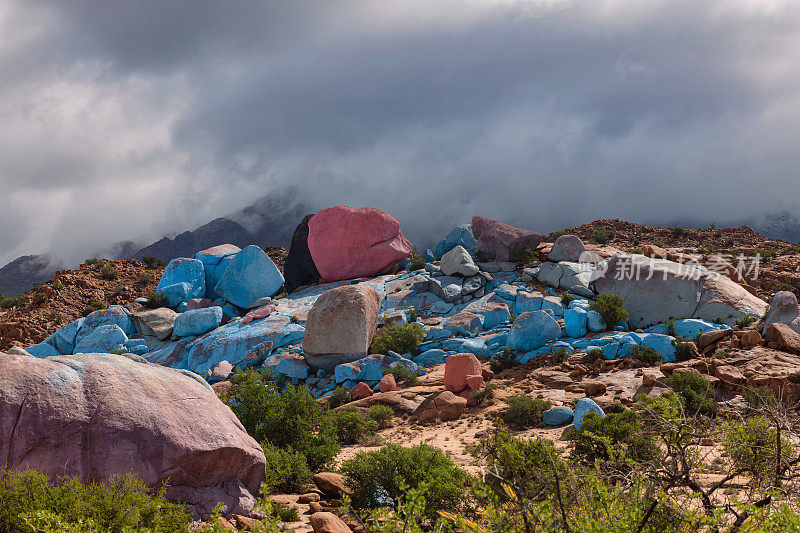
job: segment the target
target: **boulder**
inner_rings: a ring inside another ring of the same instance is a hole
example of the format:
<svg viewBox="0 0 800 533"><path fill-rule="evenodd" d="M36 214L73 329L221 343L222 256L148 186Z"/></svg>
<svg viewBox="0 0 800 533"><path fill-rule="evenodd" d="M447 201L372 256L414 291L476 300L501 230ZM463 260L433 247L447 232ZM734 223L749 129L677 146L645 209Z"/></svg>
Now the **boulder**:
<svg viewBox="0 0 800 533"><path fill-rule="evenodd" d="M273 354L264 361L262 366L272 368L278 373L293 379L307 379L309 375L309 367L304 358L301 354L294 352L283 352L281 353Z"/></svg>
<svg viewBox="0 0 800 533"><path fill-rule="evenodd" d="M342 474L330 472L320 472L313 475L312 480L318 489L324 494L331 497L337 498L345 494L350 494L351 492L347 485L346 479Z"/></svg>
<svg viewBox="0 0 800 533"><path fill-rule="evenodd" d="M449 356L445 361L444 382L444 388L449 391L458 394L467 389L477 390L482 386L483 382L481 364L475 355L470 353L460 353ZM470 379L470 377L476 378L478 379ZM470 382L474 385L478 386L471 386Z"/></svg>
<svg viewBox="0 0 800 533"><path fill-rule="evenodd" d="M584 309L577 307L564 310L564 314L565 330L567 335L574 338L584 337L587 333L588 313Z"/></svg>
<svg viewBox="0 0 800 533"><path fill-rule="evenodd" d="M489 259L494 259L500 261L510 261L515 252L521 251L527 247L534 251L542 241L542 236L534 232L520 229L495 220L480 216L473 216L471 228L477 242L477 249Z"/></svg>
<svg viewBox="0 0 800 533"><path fill-rule="evenodd" d="M737 320L748 315L762 317L767 312L768 306L766 302L755 296L738 284L726 277L712 273L704 280L698 307L692 317L712 321L721 317L728 326L734 326Z"/></svg>
<svg viewBox="0 0 800 533"><path fill-rule="evenodd" d="M574 412L574 427L578 430L580 430L580 426L583 418L586 414L592 411L605 418L605 414L601 408L591 398L581 398L576 405Z"/></svg>
<svg viewBox="0 0 800 533"><path fill-rule="evenodd" d="M170 261L164 271L155 290L166 295L166 288L182 283L187 284L185 298L180 301L187 301L192 298L202 298L206 295L205 272L203 262L197 259L181 258L175 258ZM171 288L170 294L178 294L177 289Z"/></svg>
<svg viewBox="0 0 800 533"><path fill-rule="evenodd" d="M562 330L559 325L550 313L543 311L534 311L520 314L514 322L508 335L507 346L513 350L530 351L541 347L550 342L557 340Z"/></svg>
<svg viewBox="0 0 800 533"><path fill-rule="evenodd" d="M315 264L308 246L309 228L308 224L314 213L305 216L295 229L293 233L290 248L284 264L284 273L286 290L291 293L301 286L316 283L320 280L320 275Z"/></svg>
<svg viewBox="0 0 800 533"><path fill-rule="evenodd" d="M391 392L397 390L397 386L395 378L393 374L386 374L380 379L379 384L379 388L380 392Z"/></svg>
<svg viewBox="0 0 800 533"><path fill-rule="evenodd" d="M548 253L548 260L555 262L565 261L574 262L579 262L586 249L584 244L578 236L568 234L559 236Z"/></svg>
<svg viewBox="0 0 800 533"><path fill-rule="evenodd" d="M483 327L480 316L465 309L449 318L444 325L447 329L464 336L473 336L481 331Z"/></svg>
<svg viewBox="0 0 800 533"><path fill-rule="evenodd" d="M413 373L417 372L417 365L412 361L395 354L386 355L380 354L373 354L348 363L342 363L335 366L333 370L333 378L335 382L340 383L348 381L379 381L383 376L383 370L391 367L396 364L400 364Z"/></svg>
<svg viewBox="0 0 800 533"><path fill-rule="evenodd" d="M442 299L446 303L450 303L454 302L462 297L463 285L463 278L456 276L439 276L430 279L429 286L430 292Z"/></svg>
<svg viewBox="0 0 800 533"><path fill-rule="evenodd" d="M61 355L55 347L45 342L30 346L24 350L31 356L41 358ZM115 326L108 326L111 327L117 327Z"/></svg>
<svg viewBox="0 0 800 533"><path fill-rule="evenodd" d="M227 301L241 308L250 308L254 302L264 297L272 297L280 290L284 282L283 276L267 254L258 246L252 245L246 247L237 254L227 267L216 287L216 292Z"/></svg>
<svg viewBox="0 0 800 533"><path fill-rule="evenodd" d="M250 514L260 485L265 479L265 457L257 442L251 438L231 411L199 376L150 364L137 363L126 357L106 354L88 354L44 359L13 356L3 357L4 372L0 373L0 453L10 470L32 468L55 478L65 475L75 476L86 482L104 479L111 475L134 473L150 488L157 490L166 485L166 497L193 505L197 515L208 516L217 502L223 502L227 513Z"/></svg>
<svg viewBox="0 0 800 533"><path fill-rule="evenodd" d="M351 533L352 530L336 515L334 513L321 511L312 514L310 518L310 523L314 532L315 533Z"/></svg>
<svg viewBox="0 0 800 533"><path fill-rule="evenodd" d="M765 334L765 339L769 347L780 350L793 353L800 353L800 335L787 324L778 322L774 322L768 327Z"/></svg>
<svg viewBox="0 0 800 533"><path fill-rule="evenodd" d="M308 222L309 231L308 246L315 265L321 276L329 282L341 280L372 276L392 267L411 254L412 245L403 235L396 219L384 212L374 208L355 209L347 206L336 206L318 211Z"/></svg>
<svg viewBox="0 0 800 533"><path fill-rule="evenodd" d="M173 330L175 335L179 337L198 336L208 332L220 326L223 315L222 308L217 306L210 307L188 311L179 315L175 318Z"/></svg>
<svg viewBox="0 0 800 533"><path fill-rule="evenodd" d="M219 297L216 292L215 288L234 256L240 251L240 247L230 244L222 244L196 253L193 258L202 262L204 270L206 289L205 299L213 300Z"/></svg>
<svg viewBox="0 0 800 533"><path fill-rule="evenodd" d="M328 371L338 364L363 358L367 353L376 331L379 318L381 297L376 290L364 285L345 285L325 291L313 304L306 321L306 331L302 346L310 365L314 368L323 368Z"/></svg>
<svg viewBox="0 0 800 533"><path fill-rule="evenodd" d="M461 416L465 411L467 407L467 399L456 395L450 391L446 390L440 392L434 393L427 397L412 414L410 420L414 422L443 421L455 420Z"/></svg>
<svg viewBox="0 0 800 533"><path fill-rule="evenodd" d="M787 291L778 291L775 295L765 317L762 331L765 335L770 325L777 323L787 324L792 329L796 332L800 333L800 311L797 298L794 293Z"/></svg>
<svg viewBox="0 0 800 533"><path fill-rule="evenodd" d="M246 313L245 317L242 319L242 323L246 324L251 322L254 320L260 320L269 317L277 308L275 304L271 304L250 311Z"/></svg>
<svg viewBox="0 0 800 533"><path fill-rule="evenodd" d="M61 327L46 339L45 342L54 346L60 354L72 354L74 350L77 335L84 322L84 318L78 318L78 319L68 324Z"/></svg>
<svg viewBox="0 0 800 533"><path fill-rule="evenodd" d="M556 427L562 426L572 422L574 415L573 410L566 406L556 406L544 411L542 418L542 422L544 425Z"/></svg>
<svg viewBox="0 0 800 533"><path fill-rule="evenodd" d="M439 260L448 252L457 246L460 246L467 250L470 254L474 254L477 250L477 242L472 232L471 225L467 224L463 224L455 227L448 235L437 244L433 252L433 259Z"/></svg>
<svg viewBox="0 0 800 533"><path fill-rule="evenodd" d="M75 347L74 353L106 353L117 349L128 341L128 338L124 331L117 325L104 325L96 328L88 335L83 338Z"/></svg>
<svg viewBox="0 0 800 533"><path fill-rule="evenodd" d="M464 277L468 277L475 276L479 271L468 251L463 246L457 246L443 255L439 266L443 274L447 276L452 276L458 274ZM476 291L480 286L475 288Z"/></svg>
<svg viewBox="0 0 800 533"><path fill-rule="evenodd" d="M353 401L363 399L372 396L373 394L372 388L366 383L362 381L356 384L350 391L350 397Z"/></svg>
<svg viewBox="0 0 800 533"><path fill-rule="evenodd" d="M189 283L185 282L181 282L163 286L159 291L165 298L167 307L175 308L180 312L179 307L190 299L194 299L190 295L191 291L191 287Z"/></svg>
<svg viewBox="0 0 800 533"><path fill-rule="evenodd" d="M133 321L126 311L120 306L115 305L103 310L96 311L91 313L85 317L78 330L75 337L75 346L96 328L105 325L116 325L128 336L133 336L137 330Z"/></svg>

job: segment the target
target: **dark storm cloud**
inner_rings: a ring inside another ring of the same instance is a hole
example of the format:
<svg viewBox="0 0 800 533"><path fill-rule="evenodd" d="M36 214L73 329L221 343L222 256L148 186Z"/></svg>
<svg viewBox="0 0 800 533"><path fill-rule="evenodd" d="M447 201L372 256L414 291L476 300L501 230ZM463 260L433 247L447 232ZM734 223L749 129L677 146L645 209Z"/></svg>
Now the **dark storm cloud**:
<svg viewBox="0 0 800 533"><path fill-rule="evenodd" d="M149 239L225 214L286 183L298 185L312 204L375 205L396 215L413 239L426 243L476 213L545 231L603 216L659 222L685 218L725 221L800 203L796 185L800 108L800 7L789 1L646 2L629 1L321 2L65 2L60 4L0 1L0 74L0 179L18 200L0 219L6 231L0 239L0 261L50 248L71 259L125 237Z"/></svg>

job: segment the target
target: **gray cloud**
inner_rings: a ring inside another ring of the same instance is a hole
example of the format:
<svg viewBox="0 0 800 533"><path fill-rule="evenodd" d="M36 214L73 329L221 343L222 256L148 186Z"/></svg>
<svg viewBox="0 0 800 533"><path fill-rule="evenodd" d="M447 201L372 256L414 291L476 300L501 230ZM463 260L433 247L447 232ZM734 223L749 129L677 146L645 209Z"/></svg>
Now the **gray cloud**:
<svg viewBox="0 0 800 533"><path fill-rule="evenodd" d="M441 2L202 2L41 2L0 0L0 183L7 199L0 221L0 264L21 254L51 250L70 261L123 238L153 239L232 211L286 183L297 184L313 205L374 205L395 214L414 240L426 243L477 213L544 231L608 216L663 223L682 219L732 221L778 208L796 208L800 203L797 182L800 106L799 5L788 0L691 1L571 0Z"/></svg>

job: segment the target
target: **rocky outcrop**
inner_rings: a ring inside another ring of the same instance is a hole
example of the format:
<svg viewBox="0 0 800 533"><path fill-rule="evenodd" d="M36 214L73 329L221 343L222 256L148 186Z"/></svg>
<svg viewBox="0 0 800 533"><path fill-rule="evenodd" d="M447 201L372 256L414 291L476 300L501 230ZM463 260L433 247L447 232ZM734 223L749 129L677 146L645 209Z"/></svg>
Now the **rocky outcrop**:
<svg viewBox="0 0 800 533"><path fill-rule="evenodd" d="M252 509L261 483L265 478L265 458L259 446L247 433L231 411L197 375L136 362L126 357L102 353L43 359L3 355L3 371L0 375L0 455L5 461L5 467L14 470L32 468L53 476L72 475L88 482L119 474L135 473L148 486L157 489L168 482L167 497L194 505L198 514L207 515L218 501L224 502L228 513L248 514Z"/></svg>
<svg viewBox="0 0 800 533"><path fill-rule="evenodd" d="M347 206L336 206L318 211L308 222L309 229L308 246L315 265L321 276L328 281L336 281L376 275L410 256L412 245L404 236L396 219L384 212L374 208L355 209Z"/></svg>
<svg viewBox="0 0 800 533"><path fill-rule="evenodd" d="M794 331L800 333L800 308L798 308L798 300L794 293L787 291L779 291L774 296L768 312L765 317L762 332L766 333L768 329L772 324L779 323L786 324Z"/></svg>
<svg viewBox="0 0 800 533"><path fill-rule="evenodd" d="M523 230L495 220L480 216L473 216L471 225L472 231L477 241L477 249L489 259L494 259L500 261L510 261L514 254L528 248L534 251L542 241L542 236L532 231Z"/></svg>
<svg viewBox="0 0 800 533"><path fill-rule="evenodd" d="M295 229L293 233L290 248L284 264L284 269L285 287L288 292L293 292L298 288L305 285L315 283L320 280L320 275L317 269L308 246L309 228L308 223L315 213L312 213L305 216L301 222Z"/></svg>

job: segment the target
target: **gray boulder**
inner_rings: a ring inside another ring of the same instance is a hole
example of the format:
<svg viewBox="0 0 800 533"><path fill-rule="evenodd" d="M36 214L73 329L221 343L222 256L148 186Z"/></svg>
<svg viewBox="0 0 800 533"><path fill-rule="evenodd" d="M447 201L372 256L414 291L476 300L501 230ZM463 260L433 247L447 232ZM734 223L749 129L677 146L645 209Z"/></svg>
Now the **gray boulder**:
<svg viewBox="0 0 800 533"><path fill-rule="evenodd" d="M548 254L549 260L555 262L567 261L574 262L578 262L586 249L580 238L574 235L562 235L556 239L551 250Z"/></svg>
<svg viewBox="0 0 800 533"><path fill-rule="evenodd" d="M792 292L786 291L778 291L774 297L765 318L762 334L766 334L768 327L774 323L783 323L788 325L794 330L800 333L800 311L798 308L798 302L797 298Z"/></svg>
<svg viewBox="0 0 800 533"><path fill-rule="evenodd" d="M441 271L448 276L458 274L465 277L475 276L479 271L468 251L463 246L456 246L442 256L440 264Z"/></svg>

